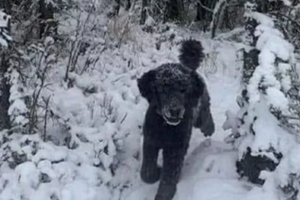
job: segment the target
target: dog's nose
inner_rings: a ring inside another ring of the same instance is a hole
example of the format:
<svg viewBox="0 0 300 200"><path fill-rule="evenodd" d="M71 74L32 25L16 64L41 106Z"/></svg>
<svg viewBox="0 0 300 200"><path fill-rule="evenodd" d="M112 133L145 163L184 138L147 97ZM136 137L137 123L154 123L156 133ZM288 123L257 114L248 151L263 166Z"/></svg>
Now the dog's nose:
<svg viewBox="0 0 300 200"><path fill-rule="evenodd" d="M176 109L170 109L169 111L171 116L174 117L178 117L180 113L180 109L174 108Z"/></svg>

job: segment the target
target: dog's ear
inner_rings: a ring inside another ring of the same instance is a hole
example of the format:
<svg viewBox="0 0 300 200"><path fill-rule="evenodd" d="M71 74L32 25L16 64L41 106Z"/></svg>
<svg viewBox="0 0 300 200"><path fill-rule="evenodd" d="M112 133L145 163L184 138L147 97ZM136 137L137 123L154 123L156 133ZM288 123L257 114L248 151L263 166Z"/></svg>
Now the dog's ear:
<svg viewBox="0 0 300 200"><path fill-rule="evenodd" d="M152 100L154 93L154 88L155 72L154 70L150 70L142 75L142 77L137 80L138 87L140 92L142 96L148 100L150 102Z"/></svg>
<svg viewBox="0 0 300 200"><path fill-rule="evenodd" d="M192 85L191 98L193 104L197 104L199 99L203 94L205 87L206 87L204 81L200 75L195 72L191 72Z"/></svg>

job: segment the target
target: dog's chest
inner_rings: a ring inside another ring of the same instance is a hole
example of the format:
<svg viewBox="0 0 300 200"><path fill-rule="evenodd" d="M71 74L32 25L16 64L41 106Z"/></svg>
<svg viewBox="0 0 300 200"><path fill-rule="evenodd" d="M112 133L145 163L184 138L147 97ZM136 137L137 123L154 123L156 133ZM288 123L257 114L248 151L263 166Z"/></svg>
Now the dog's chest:
<svg viewBox="0 0 300 200"><path fill-rule="evenodd" d="M186 142L186 139L189 138L189 137L191 133L191 127L192 127L189 121L186 121L176 126L171 126L166 123L164 123L162 124L158 134L159 134L160 142L161 140L164 144L171 143L182 143Z"/></svg>

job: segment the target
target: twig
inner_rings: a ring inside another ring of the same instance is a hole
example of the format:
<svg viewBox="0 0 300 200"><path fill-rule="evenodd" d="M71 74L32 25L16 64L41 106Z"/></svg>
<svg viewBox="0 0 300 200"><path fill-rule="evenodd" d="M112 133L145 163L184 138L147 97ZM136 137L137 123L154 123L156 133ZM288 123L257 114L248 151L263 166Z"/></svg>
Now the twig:
<svg viewBox="0 0 300 200"><path fill-rule="evenodd" d="M208 11L212 13L214 13L213 9L211 9L202 4L201 0L198 1L198 2L202 8L203 8Z"/></svg>
<svg viewBox="0 0 300 200"><path fill-rule="evenodd" d="M47 99L43 99L45 103L46 107L45 108L44 123L44 141L46 141L47 131L47 124L48 112L49 104L51 96L50 95Z"/></svg>
<svg viewBox="0 0 300 200"><path fill-rule="evenodd" d="M300 23L290 17L279 12L276 12L274 11L269 13L272 15L278 15L282 17L284 17L289 20L289 21L293 23L300 28Z"/></svg>
<svg viewBox="0 0 300 200"><path fill-rule="evenodd" d="M128 113L126 113L123 118L120 122L121 125L123 122L124 122L128 115Z"/></svg>

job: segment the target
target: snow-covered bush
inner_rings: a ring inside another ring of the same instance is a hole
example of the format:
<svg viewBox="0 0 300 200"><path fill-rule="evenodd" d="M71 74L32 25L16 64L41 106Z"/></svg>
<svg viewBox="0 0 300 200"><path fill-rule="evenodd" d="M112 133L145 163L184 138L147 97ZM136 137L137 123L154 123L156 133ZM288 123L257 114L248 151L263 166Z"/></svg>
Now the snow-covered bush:
<svg viewBox="0 0 300 200"><path fill-rule="evenodd" d="M13 130L17 129L25 134L31 134L36 132L36 127L41 117L38 112L42 105L41 104L42 99L41 92L46 87L50 80L48 79L47 74L51 68L53 68L57 59L56 56L56 50L53 38L47 37L43 43L33 44L21 50L10 55L10 66L7 72L7 76L10 86L10 107L8 111Z"/></svg>
<svg viewBox="0 0 300 200"><path fill-rule="evenodd" d="M57 17L60 22L58 27L58 31L60 40L60 57L68 59L65 74L65 81L69 82L69 73L74 72L80 75L84 73L89 68L93 68L98 60L101 53L106 50L108 45L106 40L108 29L108 20L107 14L111 9L112 5L106 0L101 1L78 1L76 5L65 12L58 13Z"/></svg>
<svg viewBox="0 0 300 200"><path fill-rule="evenodd" d="M282 188L284 193L289 193L290 197L294 195L293 200L298 195L299 183L298 157L295 156L300 144L297 141L297 130L293 124L292 120L296 117L294 110L296 105L295 96L299 96L294 90L297 77L295 77L295 64L294 47L285 38L283 34L274 27L273 20L265 15L257 12L251 12L251 17L259 23L254 32L257 39L255 48L259 51L258 60L258 65L255 69L250 79L246 89L237 100L240 110L236 115L228 110L227 115L227 120L222 127L225 129L231 129L232 133L227 141L233 141L239 153L239 160L237 163L237 168L240 175L248 177L251 182L263 184L265 189L270 189L277 191L278 187ZM281 199L282 195L277 195L276 198Z"/></svg>
<svg viewBox="0 0 300 200"><path fill-rule="evenodd" d="M101 65L97 66L97 70L88 70L81 75L70 73L70 77L74 80L74 85L68 88L64 80L66 62L53 62L54 56L48 53L55 43L48 37L44 44L30 46L28 50L23 52L21 62L21 68L11 67L9 75L11 86L11 99L10 115L13 127L10 132L1 134L2 139L1 150L1 165L0 170L2 174L0 177L1 187L0 199L6 200L11 199L57 199L61 200L72 199L98 199L108 200L111 195L111 182L119 162L117 158L117 152L123 149L123 140L133 129L135 118L130 117L129 110L134 110L133 106L137 104L136 95L130 92L131 82L130 74L126 75L122 70L117 73L113 73L118 63L113 61L106 71L101 71ZM125 79L112 89L111 83L118 77L118 73L120 77ZM116 88L121 88L118 93ZM17 187L18 191L12 192ZM32 130L26 127L31 127L32 122ZM131 120L130 124L127 119Z"/></svg>
<svg viewBox="0 0 300 200"><path fill-rule="evenodd" d="M58 29L60 34L58 38L46 37L41 40L32 39L28 41L27 45L20 45L15 48L9 58L9 69L6 75L10 85L10 105L9 112L12 128L8 131L2 131L0 141L0 199L6 200L29 199L67 200L71 199L106 200L110 199L113 192L118 193L118 190L112 191L114 187L122 189L126 183L122 178L124 170L120 168L125 159L138 160L139 135L141 124L141 117L135 115L140 113L141 106L134 80L137 76L137 72L134 68L138 65L134 52L129 52L130 44L121 49L116 49L113 45L105 44L107 13L97 7L90 15L91 7L77 8L78 12L74 21L67 18ZM136 145L127 144L126 137ZM66 42L59 39L66 37L71 39ZM69 10L67 15L74 11ZM64 81L67 73L68 79ZM118 176L119 181L113 177ZM77 25L71 24L75 21Z"/></svg>
<svg viewBox="0 0 300 200"><path fill-rule="evenodd" d="M32 135L15 134L6 137L8 141L1 145L1 157L0 198L4 200L17 199L59 199L63 200L72 199L84 199L105 200L109 199L110 192L105 185L110 179L109 174L99 169L89 162L89 158L88 154L94 152L78 151L70 151L65 147L43 142L38 134Z"/></svg>

